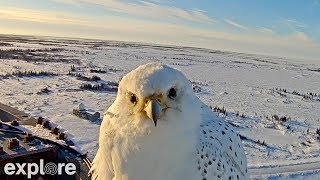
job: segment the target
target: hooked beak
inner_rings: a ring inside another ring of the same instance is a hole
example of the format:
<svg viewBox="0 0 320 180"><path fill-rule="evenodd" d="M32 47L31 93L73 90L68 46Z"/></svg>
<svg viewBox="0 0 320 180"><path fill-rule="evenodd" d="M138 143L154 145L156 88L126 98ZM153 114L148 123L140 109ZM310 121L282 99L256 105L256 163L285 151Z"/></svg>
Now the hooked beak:
<svg viewBox="0 0 320 180"><path fill-rule="evenodd" d="M148 101L144 110L145 110L147 116L154 122L155 126L157 125L157 121L160 117L162 114L162 110L163 110L161 106L159 101L157 100L150 99L152 100Z"/></svg>

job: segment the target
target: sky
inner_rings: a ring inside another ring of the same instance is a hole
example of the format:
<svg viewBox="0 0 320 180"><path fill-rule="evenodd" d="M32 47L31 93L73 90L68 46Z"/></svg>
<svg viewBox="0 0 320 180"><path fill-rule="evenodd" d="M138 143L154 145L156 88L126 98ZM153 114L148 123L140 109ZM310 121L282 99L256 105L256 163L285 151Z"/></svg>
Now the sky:
<svg viewBox="0 0 320 180"><path fill-rule="evenodd" d="M11 34L34 35L81 38L143 42L172 45L200 47L211 49L289 57L299 59L307 59L320 60L320 0L268 0L262 1L252 0L123 0L5 0L0 0L0 34Z"/></svg>

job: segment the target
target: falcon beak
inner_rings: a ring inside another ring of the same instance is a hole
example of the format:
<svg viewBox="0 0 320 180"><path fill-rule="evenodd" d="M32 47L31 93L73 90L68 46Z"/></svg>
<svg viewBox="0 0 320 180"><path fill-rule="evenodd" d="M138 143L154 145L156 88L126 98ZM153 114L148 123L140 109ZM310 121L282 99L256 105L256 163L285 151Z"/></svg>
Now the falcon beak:
<svg viewBox="0 0 320 180"><path fill-rule="evenodd" d="M159 101L158 100L154 100L152 99L148 101L147 100L146 106L144 110L145 110L147 116L154 122L155 126L157 125L157 121L160 117L162 114L162 110L163 110L161 106Z"/></svg>

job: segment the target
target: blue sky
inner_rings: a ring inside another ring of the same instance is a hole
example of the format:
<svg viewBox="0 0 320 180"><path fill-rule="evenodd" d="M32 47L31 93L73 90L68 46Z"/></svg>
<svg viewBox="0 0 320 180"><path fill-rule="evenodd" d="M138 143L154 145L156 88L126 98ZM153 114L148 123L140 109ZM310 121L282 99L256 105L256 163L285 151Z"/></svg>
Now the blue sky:
<svg viewBox="0 0 320 180"><path fill-rule="evenodd" d="M0 34L21 34L87 38L116 40L192 46L214 49L292 57L300 59L315 59L320 61L320 0L267 0L263 1L251 0L159 0L9 0L0 0Z"/></svg>

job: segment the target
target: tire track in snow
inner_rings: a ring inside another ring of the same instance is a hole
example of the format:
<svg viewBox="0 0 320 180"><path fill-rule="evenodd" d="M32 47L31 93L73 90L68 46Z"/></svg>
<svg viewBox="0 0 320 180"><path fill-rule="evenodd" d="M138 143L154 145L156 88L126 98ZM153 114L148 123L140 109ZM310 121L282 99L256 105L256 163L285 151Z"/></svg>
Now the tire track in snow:
<svg viewBox="0 0 320 180"><path fill-rule="evenodd" d="M260 167L256 167L248 169L250 176L273 175L272 174L292 173L307 171L318 170L320 170L320 162L309 162L307 163L292 164L286 165L273 166L265 167L267 166Z"/></svg>

